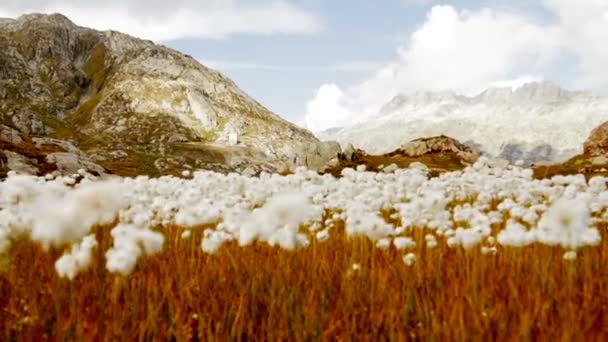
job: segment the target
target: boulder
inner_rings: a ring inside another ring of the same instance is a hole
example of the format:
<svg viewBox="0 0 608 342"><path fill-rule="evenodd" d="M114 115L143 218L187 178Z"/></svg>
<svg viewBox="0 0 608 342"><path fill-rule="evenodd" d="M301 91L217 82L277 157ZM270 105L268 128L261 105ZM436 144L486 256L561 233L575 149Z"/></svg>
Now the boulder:
<svg viewBox="0 0 608 342"><path fill-rule="evenodd" d="M79 170L83 169L90 173L105 174L105 169L91 161L90 159L82 154L78 154L69 152L57 152L48 154L45 159L46 162L56 164L58 170L61 174L66 175L77 173Z"/></svg>
<svg viewBox="0 0 608 342"><path fill-rule="evenodd" d="M356 150L355 149L353 145L349 143L344 149L341 154L341 158L346 161L352 161L353 154L354 154Z"/></svg>
<svg viewBox="0 0 608 342"><path fill-rule="evenodd" d="M6 157L7 161L7 169L22 174L27 174L34 175L38 174L39 170L36 165L36 161L28 158L18 153L6 150L2 151Z"/></svg>
<svg viewBox="0 0 608 342"><path fill-rule="evenodd" d="M461 143L455 139L443 135L434 137L416 139L401 146L396 152L412 158L434 153L450 153L448 152L456 153L463 162L470 163L474 163L479 157L479 153L475 151L471 148Z"/></svg>
<svg viewBox="0 0 608 342"><path fill-rule="evenodd" d="M588 138L584 144L584 153L590 155L594 156L603 155L608 155L608 122L606 122L601 125L593 130Z"/></svg>
<svg viewBox="0 0 608 342"><path fill-rule="evenodd" d="M319 171L327 165L329 161L337 157L341 152L341 147L337 142L331 141L325 141L323 142L305 143L301 145L294 158L294 167L304 166L310 169Z"/></svg>

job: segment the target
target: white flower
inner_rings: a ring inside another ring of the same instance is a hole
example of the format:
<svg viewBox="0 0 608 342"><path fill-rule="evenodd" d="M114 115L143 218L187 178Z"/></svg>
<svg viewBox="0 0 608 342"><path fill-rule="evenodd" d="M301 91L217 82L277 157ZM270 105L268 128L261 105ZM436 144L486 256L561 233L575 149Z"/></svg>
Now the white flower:
<svg viewBox="0 0 608 342"><path fill-rule="evenodd" d="M576 259L577 255L576 251L568 251L564 253L563 258L563 259L567 261L571 261Z"/></svg>
<svg viewBox="0 0 608 342"><path fill-rule="evenodd" d="M416 244L411 238L407 237L397 237L393 240L393 244L396 248L398 250L413 248L417 245Z"/></svg>
<svg viewBox="0 0 608 342"><path fill-rule="evenodd" d="M575 199L564 199L562 198L553 204L541 218L538 229L537 236L538 241L548 245L560 245L565 248L573 250L586 245L596 245L600 243L601 237L596 228L590 226L590 210L585 202Z"/></svg>
<svg viewBox="0 0 608 342"><path fill-rule="evenodd" d="M411 266L415 263L416 259L416 255L412 253L408 253L403 257L403 261L407 266Z"/></svg>
<svg viewBox="0 0 608 342"><path fill-rule="evenodd" d="M376 247L380 249L388 249L391 243L391 240L387 238L385 238L378 240L376 243Z"/></svg>
<svg viewBox="0 0 608 342"><path fill-rule="evenodd" d="M492 254L493 255L497 253L497 248L495 246L491 247L489 247L483 246L481 249L481 253L484 255Z"/></svg>

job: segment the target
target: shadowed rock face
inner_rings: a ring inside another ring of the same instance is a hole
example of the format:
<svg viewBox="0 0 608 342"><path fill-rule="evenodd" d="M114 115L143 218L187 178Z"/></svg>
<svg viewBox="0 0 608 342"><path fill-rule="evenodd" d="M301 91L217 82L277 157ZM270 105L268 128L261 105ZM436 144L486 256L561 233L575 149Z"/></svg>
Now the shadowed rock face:
<svg viewBox="0 0 608 342"><path fill-rule="evenodd" d="M503 146L502 150L498 158L500 158L514 162L522 161L524 166L529 166L539 162L544 162L552 159L554 152L554 148L547 144L539 145L528 149L529 147L522 144L510 143Z"/></svg>
<svg viewBox="0 0 608 342"><path fill-rule="evenodd" d="M198 156L206 154L225 154L223 158L208 158L232 171L247 166L264 165L269 170L289 167L297 155L300 159L319 158L319 151L331 150L308 132L278 117L241 91L232 81L192 59L171 49L115 32L101 32L77 26L62 15L39 15L35 14L0 22L0 122L27 136L43 136L69 141L100 164L118 173L124 165L137 166L131 174L158 174L158 160L170 159L175 166L187 165L193 168L207 168L211 164Z"/></svg>
<svg viewBox="0 0 608 342"><path fill-rule="evenodd" d="M584 144L584 153L590 155L596 156L601 155L608 155L608 123L607 121L593 130L588 138Z"/></svg>

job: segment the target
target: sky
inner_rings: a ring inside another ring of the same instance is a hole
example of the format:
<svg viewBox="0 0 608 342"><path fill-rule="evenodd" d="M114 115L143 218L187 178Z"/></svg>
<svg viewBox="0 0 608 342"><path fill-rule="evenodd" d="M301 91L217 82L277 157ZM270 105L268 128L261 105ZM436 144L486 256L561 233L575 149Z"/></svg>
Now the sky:
<svg viewBox="0 0 608 342"><path fill-rule="evenodd" d="M465 95L474 95L491 86L514 86L534 80L550 80L568 89L606 92L608 86L608 0L463 0L445 1L423 0L161 0L106 0L102 2L83 0L1 0L0 17L13 17L32 12L61 12L80 25L103 30L112 29L157 42L195 57L202 63L220 71L232 79L246 92L274 112L293 122L315 131L345 126L371 115L397 94L424 91L452 90Z"/></svg>

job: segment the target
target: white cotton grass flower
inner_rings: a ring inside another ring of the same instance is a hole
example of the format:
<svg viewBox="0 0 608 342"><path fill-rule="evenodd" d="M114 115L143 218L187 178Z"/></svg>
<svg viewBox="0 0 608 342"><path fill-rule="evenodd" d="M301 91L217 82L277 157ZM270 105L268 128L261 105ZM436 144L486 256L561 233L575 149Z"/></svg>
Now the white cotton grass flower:
<svg viewBox="0 0 608 342"><path fill-rule="evenodd" d="M191 176L192 174L190 170L183 170L181 173L182 176L186 178Z"/></svg>
<svg viewBox="0 0 608 342"><path fill-rule="evenodd" d="M106 267L110 272L125 275L130 274L134 268L141 254L152 255L159 252L162 248L164 241L164 237L162 234L145 229L139 229L130 225L120 224L111 230L111 234L113 241L113 245L106 253Z"/></svg>
<svg viewBox="0 0 608 342"><path fill-rule="evenodd" d="M577 256L577 252L572 250L568 251L563 254L563 259L567 261L571 261L575 260Z"/></svg>
<svg viewBox="0 0 608 342"><path fill-rule="evenodd" d="M220 248L223 244L227 242L232 240L232 236L225 232L220 230L216 230L206 229L203 233L203 238L201 242L201 248L205 253L210 254L215 254Z"/></svg>
<svg viewBox="0 0 608 342"><path fill-rule="evenodd" d="M361 270L361 264L357 263L353 263L351 266L351 270L353 271L357 271Z"/></svg>
<svg viewBox="0 0 608 342"><path fill-rule="evenodd" d="M191 230L184 230L181 234L181 239L184 239L185 240L190 238L192 234Z"/></svg>
<svg viewBox="0 0 608 342"><path fill-rule="evenodd" d="M416 244L414 240L408 237L397 237L393 240L393 244L397 250L409 249L417 247L416 246Z"/></svg>
<svg viewBox="0 0 608 342"><path fill-rule="evenodd" d="M329 239L330 235L328 229L323 229L315 234L316 239L321 242L326 241Z"/></svg>
<svg viewBox="0 0 608 342"><path fill-rule="evenodd" d="M304 195L296 193L287 193L273 197L261 208L256 209L250 214L243 217L243 222L239 234L239 246L246 246L257 240L263 241L273 245L277 245L284 249L293 250L300 247L308 241L304 236L299 233L299 229L301 225L311 224L322 217L323 211L320 207L313 205L308 197Z"/></svg>
<svg viewBox="0 0 608 342"><path fill-rule="evenodd" d="M482 255L486 255L490 254L493 255L497 254L498 249L494 246L490 247L484 246L481 249L481 251Z"/></svg>
<svg viewBox="0 0 608 342"><path fill-rule="evenodd" d="M409 253L405 255L402 260L406 266L411 266L415 263L416 259L416 255L413 253Z"/></svg>
<svg viewBox="0 0 608 342"><path fill-rule="evenodd" d="M434 249L438 244L436 238L433 234L426 234L425 237L426 247L429 249Z"/></svg>
<svg viewBox="0 0 608 342"><path fill-rule="evenodd" d="M88 235L79 243L73 244L70 251L62 255L55 263L55 268L59 276L73 280L78 273L88 268L91 262L91 253L94 248L97 247L97 241L95 235Z"/></svg>
<svg viewBox="0 0 608 342"><path fill-rule="evenodd" d="M536 241L536 235L534 231L527 230L524 226L519 223L511 219L507 221L505 228L498 233L496 239L499 244L503 246L518 247L523 247L528 245Z"/></svg>
<svg viewBox="0 0 608 342"><path fill-rule="evenodd" d="M555 202L540 219L536 237L539 242L549 245L559 245L572 251L584 246L597 246L601 241L601 237L597 229L590 225L590 208L585 202L575 199L567 199L563 198Z"/></svg>
<svg viewBox="0 0 608 342"><path fill-rule="evenodd" d="M79 241L87 234L94 225L106 225L112 223L118 214L119 210L125 207L127 203L123 194L126 188L119 182L107 182L103 183L90 183L79 186L72 190L58 189L43 192L31 200L22 204L22 209L28 212L27 229L32 240L38 242L46 249L51 246L59 246Z"/></svg>
<svg viewBox="0 0 608 342"><path fill-rule="evenodd" d="M378 240L377 239L375 246L379 249L385 250L389 248L391 243L391 239L387 238L383 238Z"/></svg>

